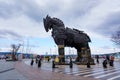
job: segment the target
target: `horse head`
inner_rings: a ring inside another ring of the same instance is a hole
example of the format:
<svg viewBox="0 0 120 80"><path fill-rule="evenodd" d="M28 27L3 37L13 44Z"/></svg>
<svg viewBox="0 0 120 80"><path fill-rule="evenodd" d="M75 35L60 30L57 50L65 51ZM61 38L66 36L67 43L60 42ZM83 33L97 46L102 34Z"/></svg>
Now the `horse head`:
<svg viewBox="0 0 120 80"><path fill-rule="evenodd" d="M51 18L51 17L47 15L46 18L43 18L44 26L44 27L46 31L47 32L54 27L65 27L64 24L60 19L56 18Z"/></svg>
<svg viewBox="0 0 120 80"><path fill-rule="evenodd" d="M50 30L52 25L51 22L52 18L51 17L47 15L46 18L44 18L43 17L44 27L47 33L49 30L49 28Z"/></svg>

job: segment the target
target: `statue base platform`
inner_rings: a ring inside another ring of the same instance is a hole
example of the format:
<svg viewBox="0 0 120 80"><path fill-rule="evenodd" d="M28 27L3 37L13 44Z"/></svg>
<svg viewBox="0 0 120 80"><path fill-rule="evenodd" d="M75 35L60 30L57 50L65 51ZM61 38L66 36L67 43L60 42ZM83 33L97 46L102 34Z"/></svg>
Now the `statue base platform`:
<svg viewBox="0 0 120 80"><path fill-rule="evenodd" d="M17 61L19 60L7 59L5 60L8 61Z"/></svg>
<svg viewBox="0 0 120 80"><path fill-rule="evenodd" d="M93 58L88 58L90 59L85 58L81 59L78 61L73 62L78 65L87 65L88 62L90 65L95 65L94 60Z"/></svg>
<svg viewBox="0 0 120 80"><path fill-rule="evenodd" d="M74 62L75 64L80 65L87 65L87 62ZM95 65L95 63L94 62L90 62L90 65Z"/></svg>
<svg viewBox="0 0 120 80"><path fill-rule="evenodd" d="M65 62L61 62L59 63L55 63L55 65L70 65L70 64Z"/></svg>

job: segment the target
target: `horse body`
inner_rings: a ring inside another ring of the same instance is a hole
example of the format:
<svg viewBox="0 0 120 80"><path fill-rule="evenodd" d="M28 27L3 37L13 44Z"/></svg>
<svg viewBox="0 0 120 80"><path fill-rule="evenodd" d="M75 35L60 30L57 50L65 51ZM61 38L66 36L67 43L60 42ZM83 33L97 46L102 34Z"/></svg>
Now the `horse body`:
<svg viewBox="0 0 120 80"><path fill-rule="evenodd" d="M92 42L91 41L88 35L82 31L76 29L72 29L64 26L64 24L60 19L56 18L52 18L48 16L42 20L44 20L44 26L47 33L49 30L50 29L52 29L52 36L54 40L57 45L61 45L69 47L75 47L77 49L77 53L78 57L77 57L76 61L80 61L83 60L83 55L84 55L86 54L82 53L84 47L85 52L87 50L86 58L87 56L87 58L91 58L91 54L88 42ZM60 47L59 50L59 55L64 55L64 46L61 51Z"/></svg>

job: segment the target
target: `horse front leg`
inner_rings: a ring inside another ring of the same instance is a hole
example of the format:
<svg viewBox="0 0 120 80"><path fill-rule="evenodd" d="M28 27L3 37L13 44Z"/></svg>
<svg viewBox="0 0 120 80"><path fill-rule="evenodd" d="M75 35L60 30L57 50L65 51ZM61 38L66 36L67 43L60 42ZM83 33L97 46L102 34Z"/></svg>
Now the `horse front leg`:
<svg viewBox="0 0 120 80"><path fill-rule="evenodd" d="M59 40L58 49L59 57L59 61L60 63L64 63L65 62L65 58L64 45L64 40L62 39Z"/></svg>

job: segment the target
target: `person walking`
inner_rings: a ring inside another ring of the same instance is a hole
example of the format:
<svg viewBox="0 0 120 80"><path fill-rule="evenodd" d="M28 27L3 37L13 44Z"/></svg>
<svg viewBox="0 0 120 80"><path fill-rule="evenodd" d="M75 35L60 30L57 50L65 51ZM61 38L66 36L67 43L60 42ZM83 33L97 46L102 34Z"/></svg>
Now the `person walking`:
<svg viewBox="0 0 120 80"><path fill-rule="evenodd" d="M52 68L55 68L55 61L53 59L52 64Z"/></svg>
<svg viewBox="0 0 120 80"><path fill-rule="evenodd" d="M110 60L110 59L109 55L106 55L107 62L111 61Z"/></svg>
<svg viewBox="0 0 120 80"><path fill-rule="evenodd" d="M96 61L99 65L99 55L96 55Z"/></svg>
<svg viewBox="0 0 120 80"><path fill-rule="evenodd" d="M36 61L36 65L38 63L38 59L36 55L35 63Z"/></svg>
<svg viewBox="0 0 120 80"><path fill-rule="evenodd" d="M33 58L32 57L31 64L32 67L34 62Z"/></svg>
<svg viewBox="0 0 120 80"><path fill-rule="evenodd" d="M71 56L70 59L70 68L73 68L73 64Z"/></svg>
<svg viewBox="0 0 120 80"><path fill-rule="evenodd" d="M90 62L91 61L87 61L87 68L90 68L91 67Z"/></svg>
<svg viewBox="0 0 120 80"><path fill-rule="evenodd" d="M107 68L107 61L106 58L103 62L103 68Z"/></svg>
<svg viewBox="0 0 120 80"><path fill-rule="evenodd" d="M114 64L114 56L112 54L110 57L110 63L109 61L110 66L112 66L113 68Z"/></svg>
<svg viewBox="0 0 120 80"><path fill-rule="evenodd" d="M39 59L38 64L38 68L42 67L41 66L41 59Z"/></svg>

